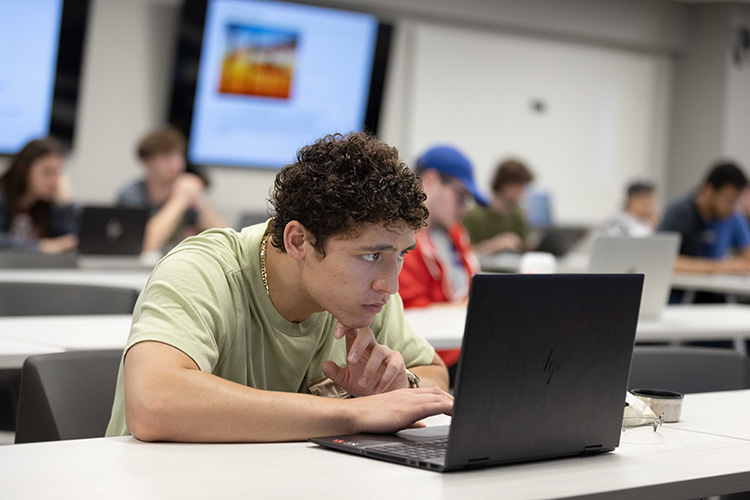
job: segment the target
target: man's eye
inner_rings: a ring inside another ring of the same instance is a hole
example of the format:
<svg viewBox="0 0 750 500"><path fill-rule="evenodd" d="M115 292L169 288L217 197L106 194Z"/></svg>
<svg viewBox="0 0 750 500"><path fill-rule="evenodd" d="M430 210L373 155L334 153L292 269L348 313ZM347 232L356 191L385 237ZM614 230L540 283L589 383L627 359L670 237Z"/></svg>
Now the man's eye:
<svg viewBox="0 0 750 500"><path fill-rule="evenodd" d="M409 252L408 251L404 251L399 253L399 260L403 260L405 257Z"/></svg>
<svg viewBox="0 0 750 500"><path fill-rule="evenodd" d="M379 257L379 253L374 253L370 254L367 254L363 256L364 259L371 262L377 261Z"/></svg>

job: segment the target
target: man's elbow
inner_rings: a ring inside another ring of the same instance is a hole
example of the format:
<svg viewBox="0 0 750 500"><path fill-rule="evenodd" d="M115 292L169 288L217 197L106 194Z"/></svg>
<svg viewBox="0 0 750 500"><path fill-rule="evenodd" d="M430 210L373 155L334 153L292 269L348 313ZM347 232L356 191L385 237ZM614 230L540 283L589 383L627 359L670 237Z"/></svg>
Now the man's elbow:
<svg viewBox="0 0 750 500"><path fill-rule="evenodd" d="M148 442L173 440L172 429L169 423L174 421L168 414L168 409L154 400L157 398L139 398L126 398L125 410L126 425L131 434L139 440Z"/></svg>

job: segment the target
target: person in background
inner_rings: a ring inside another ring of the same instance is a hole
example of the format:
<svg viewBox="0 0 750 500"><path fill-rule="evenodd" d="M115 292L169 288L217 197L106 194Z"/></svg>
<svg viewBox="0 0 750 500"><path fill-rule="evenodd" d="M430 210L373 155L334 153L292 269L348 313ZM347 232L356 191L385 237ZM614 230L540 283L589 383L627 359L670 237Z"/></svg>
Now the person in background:
<svg viewBox="0 0 750 500"><path fill-rule="evenodd" d="M649 181L640 180L630 183L627 188L627 197L623 211L605 224L602 233L608 236L639 237L644 237L652 235L658 226L659 220L655 205L655 186Z"/></svg>
<svg viewBox="0 0 750 500"><path fill-rule="evenodd" d="M479 270L479 265L464 228L460 222L471 199L483 204L487 203L486 197L480 192L475 183L472 164L462 152L451 146L441 145L428 149L417 161L415 172L421 178L424 191L427 197L425 203L429 211L427 226L416 234L416 249L405 256L403 269L399 277L399 292L406 308L427 306L434 303L459 302L467 299L471 277ZM453 376L460 350L438 351Z"/></svg>
<svg viewBox="0 0 750 500"><path fill-rule="evenodd" d="M168 127L148 133L140 141L137 148L137 154L145 173L145 178L126 187L118 194L117 205L128 207L149 208L152 212L146 228L143 247L144 252L165 252L185 238L210 228L227 226L226 221L207 196L205 179L195 173L187 172L185 159L186 143L184 136L174 128Z"/></svg>
<svg viewBox="0 0 750 500"><path fill-rule="evenodd" d="M72 202L72 196L69 184L63 173L63 168L65 149L57 140L49 137L30 141L12 158L8 169L0 178L0 248L15 251L36 251L46 253L61 253L75 250L78 242L77 236L78 210Z"/></svg>
<svg viewBox="0 0 750 500"><path fill-rule="evenodd" d="M296 161L278 172L271 197L275 217L240 231L213 228L183 242L157 264L135 307L132 326L119 373L108 436L131 434L142 440L206 442L291 441L352 432L394 432L416 424L421 418L452 411L453 397L447 393L449 375L431 345L406 325L397 282L404 255L415 245L415 231L422 227L427 216L422 189L414 173L399 159L397 150L364 133L327 136L298 151Z"/></svg>
<svg viewBox="0 0 750 500"><path fill-rule="evenodd" d="M738 212L738 203L741 194L748 184L746 176L738 166L732 163L719 163L710 170L703 183L698 190L676 201L669 206L659 227L659 231L675 231L681 233L682 241L679 255L674 269L679 272L718 273L750 273L750 230L747 219Z"/></svg>
<svg viewBox="0 0 750 500"><path fill-rule="evenodd" d="M527 166L517 160L507 160L498 165L492 184L492 198L488 206L476 205L471 208L463 219L463 223L468 231L474 251L481 256L504 251L525 251L527 247L528 226L520 204L529 183L533 181L533 175Z"/></svg>

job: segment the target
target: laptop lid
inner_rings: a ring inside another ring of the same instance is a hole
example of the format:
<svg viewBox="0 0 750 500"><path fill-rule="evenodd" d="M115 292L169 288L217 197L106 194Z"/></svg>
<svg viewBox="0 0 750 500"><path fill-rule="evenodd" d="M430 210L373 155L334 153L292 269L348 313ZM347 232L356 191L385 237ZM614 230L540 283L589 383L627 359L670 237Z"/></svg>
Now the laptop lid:
<svg viewBox="0 0 750 500"><path fill-rule="evenodd" d="M568 227L562 226L555 226L540 229L541 233L541 237L534 251L551 253L557 257L563 256L569 252L577 242L581 240L588 232L588 228L573 226Z"/></svg>
<svg viewBox="0 0 750 500"><path fill-rule="evenodd" d="M681 238L680 234L664 232L650 237L640 238L601 236L594 241L589 267L590 273L641 273L645 275L640 312L641 320L658 320L668 302L675 261L678 254Z"/></svg>
<svg viewBox="0 0 750 500"><path fill-rule="evenodd" d="M115 207L85 206L81 218L78 250L80 255L108 255L137 256L141 253L146 226L149 216L149 210L145 208Z"/></svg>
<svg viewBox="0 0 750 500"><path fill-rule="evenodd" d="M455 402L445 458L438 463L428 459L406 459L388 454L383 443L430 439L442 429L413 429L389 436L362 435L336 436L311 441L336 449L433 470L445 471L608 451L618 447L643 280L643 275L487 275L473 277L455 393Z"/></svg>

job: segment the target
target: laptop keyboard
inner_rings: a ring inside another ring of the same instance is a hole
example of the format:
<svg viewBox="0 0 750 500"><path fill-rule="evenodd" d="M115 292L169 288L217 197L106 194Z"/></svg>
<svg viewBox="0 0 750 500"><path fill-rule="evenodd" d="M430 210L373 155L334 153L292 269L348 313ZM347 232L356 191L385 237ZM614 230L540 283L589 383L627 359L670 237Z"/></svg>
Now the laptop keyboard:
<svg viewBox="0 0 750 500"><path fill-rule="evenodd" d="M448 440L447 436L430 440L409 442L407 443L391 443L380 445L370 446L369 450L376 450L399 456L420 460L439 460L444 459L447 448Z"/></svg>

